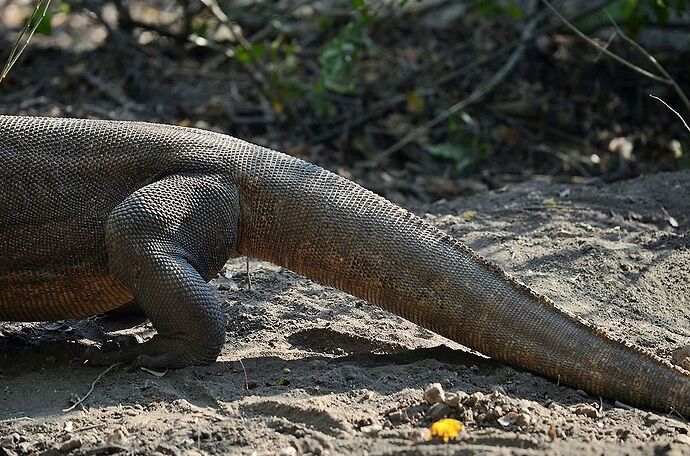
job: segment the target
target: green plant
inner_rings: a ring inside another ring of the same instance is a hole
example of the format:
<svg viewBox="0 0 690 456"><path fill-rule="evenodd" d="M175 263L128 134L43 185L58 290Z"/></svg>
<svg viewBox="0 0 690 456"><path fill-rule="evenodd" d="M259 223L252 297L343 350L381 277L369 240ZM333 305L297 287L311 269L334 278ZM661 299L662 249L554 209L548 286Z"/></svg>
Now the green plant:
<svg viewBox="0 0 690 456"><path fill-rule="evenodd" d="M368 26L371 21L371 17L367 12L367 0L351 0L352 17L338 32L335 36L321 47L318 56L320 76L314 87L311 99L312 109L318 118L329 118L337 113L336 107L328 100L327 93L331 91L340 94L349 94L355 90L359 79L355 70L355 64L362 58L375 52L375 46L368 34ZM322 28L328 28L331 24L323 21Z"/></svg>
<svg viewBox="0 0 690 456"><path fill-rule="evenodd" d="M440 143L426 146L427 151L433 156L438 158L451 160L454 164L458 174L463 174L471 167L487 157L489 153L489 145L477 130L476 123L467 113L463 112L458 116L451 116L448 121L448 127L451 134L447 142Z"/></svg>
<svg viewBox="0 0 690 456"><path fill-rule="evenodd" d="M524 12L517 1L492 1L472 0L471 7L473 11L483 16L491 18L498 16L508 16L514 19L520 19L524 18Z"/></svg>
<svg viewBox="0 0 690 456"><path fill-rule="evenodd" d="M318 60L321 68L321 78L325 87L329 90L339 93L350 93L355 89L357 80L354 69L354 65L361 56L373 50L374 46L367 33L365 22L360 15L356 20L350 22L341 29L337 36L323 46L319 54Z"/></svg>
<svg viewBox="0 0 690 456"><path fill-rule="evenodd" d="M637 34L644 26L652 24L659 24L664 25L668 24L670 18L674 15L683 15L688 13L690 9L690 0L622 0L613 4L611 8L615 18L617 15L633 34Z"/></svg>

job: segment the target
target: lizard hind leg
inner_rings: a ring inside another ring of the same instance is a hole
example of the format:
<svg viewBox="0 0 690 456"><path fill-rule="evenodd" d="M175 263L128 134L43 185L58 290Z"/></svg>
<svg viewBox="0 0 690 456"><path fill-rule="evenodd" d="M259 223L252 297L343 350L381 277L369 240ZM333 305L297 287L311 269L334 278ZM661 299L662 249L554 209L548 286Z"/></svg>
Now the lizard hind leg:
<svg viewBox="0 0 690 456"><path fill-rule="evenodd" d="M236 241L239 218L239 198L233 183L228 177L220 175L190 174L179 174L167 177L143 187L128 197L111 212L106 225L106 240L110 272L129 289L152 323L158 333L151 340L115 353L100 353L91 360L98 364L122 361L158 370L214 362L225 340L225 318L215 294L206 282L217 274L229 257L237 255Z"/></svg>

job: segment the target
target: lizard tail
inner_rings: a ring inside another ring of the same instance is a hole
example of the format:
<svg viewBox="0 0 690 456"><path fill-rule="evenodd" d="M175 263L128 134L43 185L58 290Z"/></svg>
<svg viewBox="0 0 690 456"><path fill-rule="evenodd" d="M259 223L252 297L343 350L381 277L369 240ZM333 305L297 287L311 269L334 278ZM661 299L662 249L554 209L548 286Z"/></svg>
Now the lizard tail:
<svg viewBox="0 0 690 456"><path fill-rule="evenodd" d="M258 157L245 164L235 177L242 196L243 206L240 250L243 254L271 261L318 281L335 287L375 304L422 326L500 361L522 368L596 395L666 412L673 410L690 418L690 374L651 354L613 339L581 320L562 312L548 299L534 292L450 236L403 209L352 182L311 164L279 153L263 150Z"/></svg>

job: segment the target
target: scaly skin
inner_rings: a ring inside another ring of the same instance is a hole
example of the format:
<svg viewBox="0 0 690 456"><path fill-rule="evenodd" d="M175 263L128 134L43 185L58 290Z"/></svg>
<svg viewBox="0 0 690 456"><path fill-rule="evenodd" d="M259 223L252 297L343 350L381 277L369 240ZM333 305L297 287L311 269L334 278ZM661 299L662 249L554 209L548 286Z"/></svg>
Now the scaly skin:
<svg viewBox="0 0 690 456"><path fill-rule="evenodd" d="M199 130L142 123L0 116L0 209L0 320L48 320L83 317L114 309L136 299L159 332L155 338L120 355L153 369L214 362L225 339L225 322L217 300L205 282L213 278L229 257L244 255L266 259L364 299L493 358L601 396L638 406L690 415L690 375L653 355L619 342L557 309L554 305L435 227L354 183L304 161L226 136Z"/></svg>

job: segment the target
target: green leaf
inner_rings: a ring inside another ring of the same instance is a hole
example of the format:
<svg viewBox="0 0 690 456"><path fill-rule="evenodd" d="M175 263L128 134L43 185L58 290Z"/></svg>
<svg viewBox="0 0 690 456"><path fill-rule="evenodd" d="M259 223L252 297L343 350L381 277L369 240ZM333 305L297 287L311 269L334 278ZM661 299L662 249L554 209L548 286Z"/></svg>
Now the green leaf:
<svg viewBox="0 0 690 456"><path fill-rule="evenodd" d="M438 157L438 158L449 159L455 162L456 168L458 172L462 172L474 162L473 154L471 149L460 144L454 143L441 143L428 146L426 147L432 155Z"/></svg>
<svg viewBox="0 0 690 456"><path fill-rule="evenodd" d="M374 46L365 29L360 21L354 20L341 29L337 36L323 46L318 58L321 68L321 75L325 88L340 93L350 93L355 89L356 83L354 64L361 56L373 50Z"/></svg>
<svg viewBox="0 0 690 456"><path fill-rule="evenodd" d="M235 58L241 63L246 64L251 62L254 56L259 60L263 60L264 54L264 47L262 43L252 43L250 50L248 50L242 47L238 47L235 51Z"/></svg>

